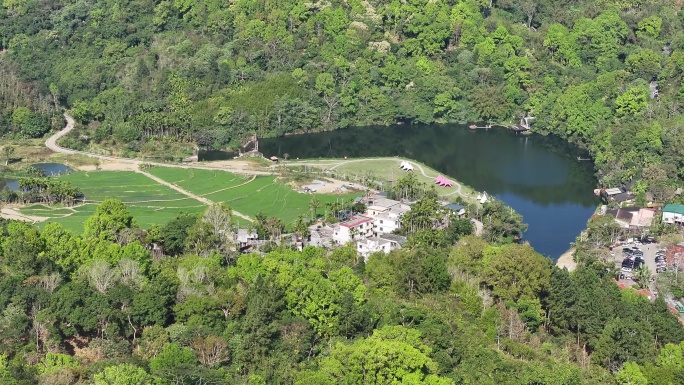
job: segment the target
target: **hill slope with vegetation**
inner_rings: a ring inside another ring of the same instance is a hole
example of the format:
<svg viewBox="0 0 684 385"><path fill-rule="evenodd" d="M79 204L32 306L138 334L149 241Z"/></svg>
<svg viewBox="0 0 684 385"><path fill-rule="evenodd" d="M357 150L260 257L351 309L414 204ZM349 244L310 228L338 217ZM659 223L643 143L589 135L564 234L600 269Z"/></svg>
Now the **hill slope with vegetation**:
<svg viewBox="0 0 684 385"><path fill-rule="evenodd" d="M237 0L233 2L165 0L102 1L6 0L0 10L0 44L3 66L31 89L39 90L45 103L32 106L5 104L2 125L7 130L33 135L40 132L31 128L25 108L32 107L39 116L53 103L68 106L79 121L89 127L89 133L66 140L73 147L122 145L133 151L155 148L158 140L195 142L210 148L237 147L246 133L268 136L360 125L389 124L396 122L515 121L525 114L535 116L534 131L557 135L587 147L594 156L601 180L609 185L639 177L660 197L669 198L673 185L684 177L683 134L680 127L683 98L681 75L684 64L684 17L677 3L660 1L424 0L269 1ZM659 97L655 99L648 84L658 79Z"/></svg>
<svg viewBox="0 0 684 385"><path fill-rule="evenodd" d="M491 243L462 231L421 230L400 250L372 255L366 262L351 246L329 251L310 247L300 251L272 244L268 253L241 255L232 239L231 212L224 206L211 206L203 214L182 214L164 226L142 231L121 201L106 200L85 223L82 235L74 234L53 222L41 230L24 222L0 222L0 366L2 384L96 385L207 384L434 384L549 385L679 383L684 373L684 329L661 298L653 303L630 289L620 291L612 281L612 271L597 261L585 261L574 273L559 269L528 245Z"/></svg>

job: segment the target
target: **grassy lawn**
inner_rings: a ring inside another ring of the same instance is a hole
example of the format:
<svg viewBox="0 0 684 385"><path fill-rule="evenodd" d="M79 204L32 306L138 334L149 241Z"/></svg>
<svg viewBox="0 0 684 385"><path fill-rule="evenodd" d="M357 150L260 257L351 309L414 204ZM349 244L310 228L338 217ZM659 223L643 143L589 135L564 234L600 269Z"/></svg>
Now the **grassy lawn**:
<svg viewBox="0 0 684 385"><path fill-rule="evenodd" d="M423 164L410 159L396 157L391 159L386 158L350 159L324 159L288 161L286 165L294 167L300 164L306 164L310 167L315 167L324 170L331 170L336 172L336 177L343 180L358 180L369 173L381 181L394 181L404 176L407 172L402 170L399 166L402 161L407 161L416 167L414 173L419 182L423 182L430 186L434 185L434 178L442 174L435 170ZM456 196L457 187L440 187L435 185L437 192L441 195ZM462 185L461 192L468 197L472 197L473 199L477 196L477 192L468 186ZM421 166L427 177L423 176L420 170L417 166ZM446 177L457 182L454 178L444 175Z"/></svg>
<svg viewBox="0 0 684 385"><path fill-rule="evenodd" d="M152 174L158 177L181 187L198 195L203 195L234 187L249 181L252 177L251 176L239 175L221 171L209 170L187 169L164 167L158 167L147 170Z"/></svg>
<svg viewBox="0 0 684 385"><path fill-rule="evenodd" d="M59 206L31 205L19 209L25 214L52 218L42 224L53 222L61 223L64 227L76 232L82 232L84 221L94 213L98 202L108 198L118 198L127 204L131 213L141 227L147 228L154 224L162 225L177 216L181 212L198 213L207 209L203 204L138 173L127 171L97 171L95 172L80 172L59 177L81 188L90 203L72 208ZM273 176L260 176L255 178L248 176L240 176L221 171L166 168L155 168L148 171L152 174L215 202L224 202L239 212L253 217L262 210L266 215L280 218L286 225L290 225L301 215L310 216L310 201L314 196L322 203L317 213L321 214L325 211L324 203L337 201L341 202L353 199L358 193L341 195L329 194L305 194L296 192L289 186L276 180Z"/></svg>
<svg viewBox="0 0 684 385"><path fill-rule="evenodd" d="M312 195L295 192L291 187L278 181L272 176L259 176L255 178L248 176L240 176L226 172L209 170L200 170L165 168L153 168L148 171L152 174L177 185L191 192L204 197L214 202L224 202L240 213L253 217L260 211L269 216L279 217L286 225L292 224L301 215L310 215L309 203L314 196L322 203L319 213L324 212L324 203L354 199L358 194L347 194L343 195L331 194L318 194Z"/></svg>

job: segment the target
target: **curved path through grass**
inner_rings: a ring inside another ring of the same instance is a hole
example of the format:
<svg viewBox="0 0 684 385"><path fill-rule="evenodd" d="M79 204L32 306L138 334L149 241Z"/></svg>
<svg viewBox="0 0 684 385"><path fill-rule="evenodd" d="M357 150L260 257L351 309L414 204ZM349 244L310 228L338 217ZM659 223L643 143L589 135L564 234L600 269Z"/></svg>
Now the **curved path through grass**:
<svg viewBox="0 0 684 385"><path fill-rule="evenodd" d="M395 157L380 157L378 158L361 158L339 161L330 161L330 163L323 161L319 163L297 162L289 164L288 166L310 166L314 167L331 166L327 170L334 170L339 167L350 163L361 162L368 162L382 160L398 161L399 159ZM462 185L456 181L452 181L456 187L456 191L443 195L444 196L450 196L456 194L468 199L470 197L462 192ZM410 161L407 162L417 168L424 177L429 178L436 178L438 175L431 176L427 174L421 165Z"/></svg>
<svg viewBox="0 0 684 385"><path fill-rule="evenodd" d="M145 164L160 167L188 168L210 170L216 170L229 171L233 173L255 175L259 174L264 175L271 175L275 172L269 171L254 170L241 164L225 164L221 166L214 166L191 164L184 164L182 165L170 163L151 162L130 158L117 157L92 153L65 148L58 145L57 141L68 134L74 129L75 121L69 114L65 113L63 115L67 123L65 127L60 131L54 134L47 139L45 143L46 147L55 152L71 155L78 154L102 160L137 165Z"/></svg>

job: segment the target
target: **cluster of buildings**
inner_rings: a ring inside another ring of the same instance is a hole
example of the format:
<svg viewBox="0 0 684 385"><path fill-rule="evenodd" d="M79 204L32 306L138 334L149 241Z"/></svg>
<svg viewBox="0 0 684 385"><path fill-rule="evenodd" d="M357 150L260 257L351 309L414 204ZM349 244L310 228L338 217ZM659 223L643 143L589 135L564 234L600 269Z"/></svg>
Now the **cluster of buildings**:
<svg viewBox="0 0 684 385"><path fill-rule="evenodd" d="M368 207L363 214L357 214L342 222L331 224L326 224L319 222L309 227L310 238L308 245L320 247L332 248L354 242L358 253L365 258L376 252L388 253L393 250L399 249L408 240L404 237L393 233L401 227L401 217L411 209L410 204L390 199L380 193L357 199ZM464 206L443 202L445 208L455 215L464 216L465 210Z"/></svg>

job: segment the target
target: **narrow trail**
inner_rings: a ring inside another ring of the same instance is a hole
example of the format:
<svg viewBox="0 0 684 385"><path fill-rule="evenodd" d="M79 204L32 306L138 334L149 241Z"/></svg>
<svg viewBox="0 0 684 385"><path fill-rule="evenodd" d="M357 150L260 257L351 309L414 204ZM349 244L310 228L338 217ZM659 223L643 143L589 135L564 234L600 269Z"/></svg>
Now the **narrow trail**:
<svg viewBox="0 0 684 385"><path fill-rule="evenodd" d="M299 162L291 164L287 166L312 166L316 167L327 166L333 166L327 169L332 171L338 167L351 163L360 162L367 162L380 160L384 160L399 161L399 158L393 157L381 157L377 158L362 158L347 160L336 162L333 161L329 163L323 162L317 163ZM455 191L444 195L445 197L457 194L463 197L470 197L462 192L462 185L456 181L453 181L456 187ZM438 175L431 176L427 174L421 165L414 163L409 161L409 165L410 164L416 167L424 177L429 178L434 178Z"/></svg>
<svg viewBox="0 0 684 385"><path fill-rule="evenodd" d="M176 191L200 202L208 206L215 204L216 203L204 197L195 194L182 188L181 187L166 181L146 171L142 170L139 168L135 171L149 178L162 185L164 185ZM233 210L232 213L234 215L252 222L252 218L248 216Z"/></svg>
<svg viewBox="0 0 684 385"><path fill-rule="evenodd" d="M233 186L221 189L207 193L203 194L198 195L202 197L203 197L228 190L236 188L243 186L252 182L256 179L256 175L252 175L252 177L248 180L240 184Z"/></svg>
<svg viewBox="0 0 684 385"><path fill-rule="evenodd" d="M188 169L217 170L230 172L238 174L258 175L273 175L273 171L254 170L241 164L223 164L220 166L216 166L193 164L180 164L157 162L152 162L129 158L117 157L97 154L65 148L58 145L57 141L69 133L74 129L75 121L69 114L65 113L63 115L67 123L64 129L54 134L47 139L45 143L46 147L55 152L71 155L78 154L97 159L113 162L136 165L146 164L159 167L168 167Z"/></svg>
<svg viewBox="0 0 684 385"><path fill-rule="evenodd" d="M12 208L5 207L5 208L0 209L0 217L7 219L14 220L18 220L36 223L37 222L41 222L50 219L47 217L35 216L23 214L16 210Z"/></svg>

